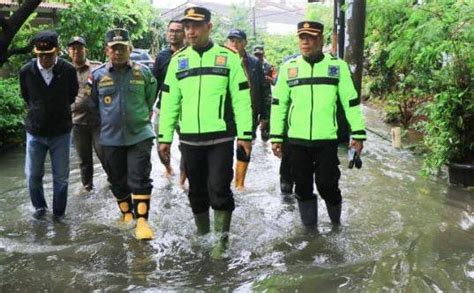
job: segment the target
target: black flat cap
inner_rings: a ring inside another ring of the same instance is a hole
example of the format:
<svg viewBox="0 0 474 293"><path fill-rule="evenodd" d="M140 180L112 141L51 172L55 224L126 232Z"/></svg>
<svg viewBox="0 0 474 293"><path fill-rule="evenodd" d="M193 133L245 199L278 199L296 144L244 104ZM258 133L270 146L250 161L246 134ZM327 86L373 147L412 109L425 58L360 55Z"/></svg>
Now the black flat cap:
<svg viewBox="0 0 474 293"><path fill-rule="evenodd" d="M129 33L127 30L123 29L111 29L106 33L106 37L105 39L107 46L112 46L117 44L130 45L130 38Z"/></svg>
<svg viewBox="0 0 474 293"><path fill-rule="evenodd" d="M321 23L314 21L305 21L298 23L297 28L298 28L297 33L299 35L303 34L307 34L315 36L322 34L324 29L324 25Z"/></svg>
<svg viewBox="0 0 474 293"><path fill-rule="evenodd" d="M253 53L256 54L263 54L264 52L264 46L262 45L255 45L253 48Z"/></svg>
<svg viewBox="0 0 474 293"><path fill-rule="evenodd" d="M33 52L37 54L40 53L51 53L55 51L58 46L58 35L55 31L47 30L46 31L42 31L36 34L32 41L32 42L34 46Z"/></svg>
<svg viewBox="0 0 474 293"><path fill-rule="evenodd" d="M86 46L86 42L82 37L78 36L73 36L75 37L70 38L68 42L67 46L70 46L74 44L75 43L82 44L80 45Z"/></svg>
<svg viewBox="0 0 474 293"><path fill-rule="evenodd" d="M183 18L180 20L184 22L188 21L205 22L209 22L211 18L211 14L209 10L203 7L192 7L185 9Z"/></svg>
<svg viewBox="0 0 474 293"><path fill-rule="evenodd" d="M236 38L244 40L248 39L247 38L246 33L244 31L237 29L232 29L229 33L227 37L228 38Z"/></svg>

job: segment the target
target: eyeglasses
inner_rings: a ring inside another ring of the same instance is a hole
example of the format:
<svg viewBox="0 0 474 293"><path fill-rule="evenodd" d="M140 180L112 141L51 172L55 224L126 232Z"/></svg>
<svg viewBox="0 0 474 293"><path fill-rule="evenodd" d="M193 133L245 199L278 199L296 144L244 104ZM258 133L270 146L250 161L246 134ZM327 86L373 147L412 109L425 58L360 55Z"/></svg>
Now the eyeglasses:
<svg viewBox="0 0 474 293"><path fill-rule="evenodd" d="M181 30L176 30L170 29L169 28L168 33L174 33L175 34L182 33L185 31Z"/></svg>

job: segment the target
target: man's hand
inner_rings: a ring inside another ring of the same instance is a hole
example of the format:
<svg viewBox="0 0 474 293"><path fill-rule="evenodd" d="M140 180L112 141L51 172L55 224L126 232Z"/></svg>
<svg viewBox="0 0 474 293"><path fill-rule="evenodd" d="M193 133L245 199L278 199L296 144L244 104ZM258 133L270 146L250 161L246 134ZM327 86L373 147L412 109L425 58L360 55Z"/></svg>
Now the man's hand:
<svg viewBox="0 0 474 293"><path fill-rule="evenodd" d="M272 150L275 156L281 159L282 155L282 144L280 143L272 143Z"/></svg>
<svg viewBox="0 0 474 293"><path fill-rule="evenodd" d="M268 83L273 84L274 80L273 78L269 76L265 76L265 78Z"/></svg>
<svg viewBox="0 0 474 293"><path fill-rule="evenodd" d="M158 155L160 159L161 162L165 167L170 165L170 158L171 152L170 154L171 145L166 143L160 143L159 148Z"/></svg>
<svg viewBox="0 0 474 293"><path fill-rule="evenodd" d="M358 155L360 156L361 154L362 148L363 150L363 141L361 140L351 140L349 148L354 148Z"/></svg>
<svg viewBox="0 0 474 293"><path fill-rule="evenodd" d="M252 148L252 145L250 141L238 140L237 141L237 146L241 146L243 147L245 151L247 156L250 157Z"/></svg>

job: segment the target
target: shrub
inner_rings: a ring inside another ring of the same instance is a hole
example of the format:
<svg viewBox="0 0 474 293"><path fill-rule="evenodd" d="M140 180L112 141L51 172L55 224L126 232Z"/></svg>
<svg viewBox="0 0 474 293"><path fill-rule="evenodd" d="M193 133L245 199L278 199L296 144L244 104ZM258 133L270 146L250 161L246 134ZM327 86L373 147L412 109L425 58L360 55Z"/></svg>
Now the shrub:
<svg viewBox="0 0 474 293"><path fill-rule="evenodd" d="M10 78L6 79L0 79L0 148L8 144L13 143L21 142L24 136L24 130L23 125L24 117L26 112L24 103L19 93L19 84L17 78Z"/></svg>

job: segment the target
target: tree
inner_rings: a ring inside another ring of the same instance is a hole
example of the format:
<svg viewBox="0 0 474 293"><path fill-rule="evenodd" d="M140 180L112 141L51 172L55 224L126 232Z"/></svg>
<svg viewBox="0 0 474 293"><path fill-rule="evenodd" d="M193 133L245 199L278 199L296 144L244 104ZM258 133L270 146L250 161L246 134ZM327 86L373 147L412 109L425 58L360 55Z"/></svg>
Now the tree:
<svg viewBox="0 0 474 293"><path fill-rule="evenodd" d="M150 35L148 31L153 30L160 26L159 22L152 22L154 17L155 11L148 0L135 0L131 1L121 0L114 0L110 1L100 0L90 0L88 1L80 1L74 4L68 9L61 11L57 30L62 38L63 46L70 36L79 35L84 37L88 45L89 57L94 59L103 60L105 56L103 51L105 34L109 29L116 27L127 29L130 33L132 41L154 38L154 34ZM145 45L152 44L152 39L145 42L141 41L141 45Z"/></svg>
<svg viewBox="0 0 474 293"><path fill-rule="evenodd" d="M42 0L24 0L21 4L18 10L15 11L8 19L4 17L0 17L0 29L1 27L0 36L0 68L12 55L19 54L23 54L31 51L31 46L30 44L25 47L21 48L9 48L15 36L25 22L28 18L40 4Z"/></svg>

